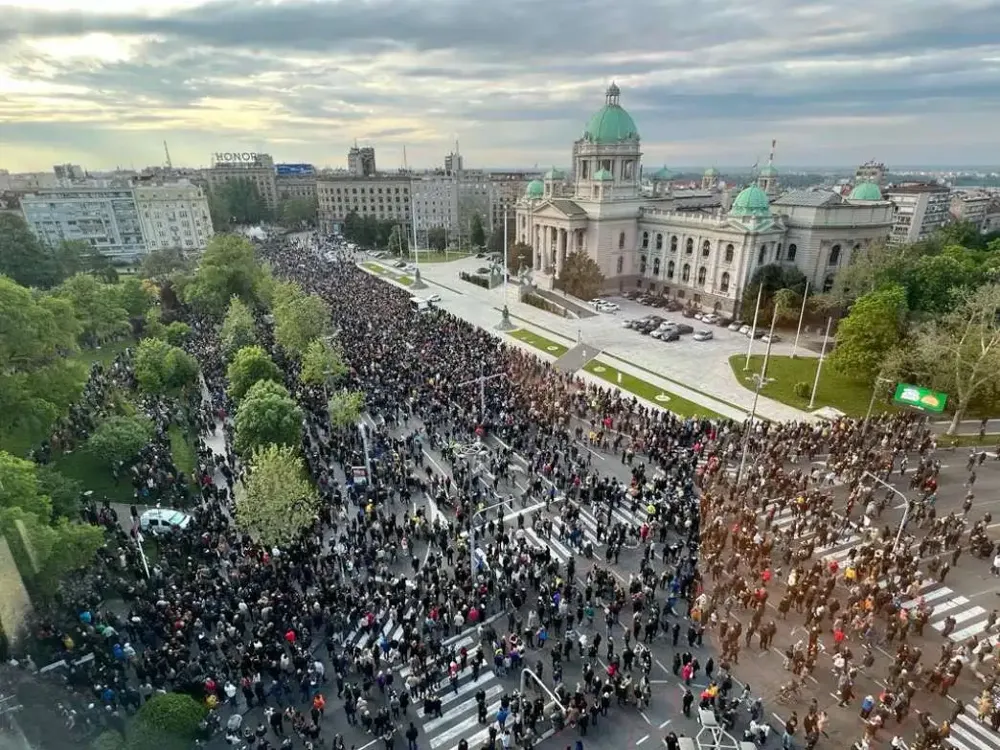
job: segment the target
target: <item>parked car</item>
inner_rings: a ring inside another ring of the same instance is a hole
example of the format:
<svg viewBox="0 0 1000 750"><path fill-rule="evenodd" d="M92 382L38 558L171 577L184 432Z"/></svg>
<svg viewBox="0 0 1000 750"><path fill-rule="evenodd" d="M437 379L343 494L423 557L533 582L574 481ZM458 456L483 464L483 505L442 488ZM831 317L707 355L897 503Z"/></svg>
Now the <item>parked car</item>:
<svg viewBox="0 0 1000 750"><path fill-rule="evenodd" d="M631 329L635 325L636 321L632 320L624 320L621 324L622 328Z"/></svg>
<svg viewBox="0 0 1000 750"><path fill-rule="evenodd" d="M407 265L408 264L404 261L400 260L393 263L393 267L402 269L406 267Z"/></svg>
<svg viewBox="0 0 1000 750"><path fill-rule="evenodd" d="M781 341L780 335L776 334L771 335L767 334L763 334L760 338L764 343L776 343Z"/></svg>
<svg viewBox="0 0 1000 750"><path fill-rule="evenodd" d="M616 303L600 300L595 306L598 311L605 312L610 312L612 313L620 311L620 306Z"/></svg>
<svg viewBox="0 0 1000 750"><path fill-rule="evenodd" d="M669 329L660 336L660 340L664 342L669 342L678 341L680 337L679 333L674 329Z"/></svg>
<svg viewBox="0 0 1000 750"><path fill-rule="evenodd" d="M681 335L685 335L693 333L694 329L691 325L685 324L676 324L675 330Z"/></svg>
<svg viewBox="0 0 1000 750"><path fill-rule="evenodd" d="M751 325L745 325L740 326L738 330L739 333L745 335L749 336L751 329Z"/></svg>
<svg viewBox="0 0 1000 750"><path fill-rule="evenodd" d="M716 322L717 325L724 328L728 328L734 321L734 319L726 317L720 317Z"/></svg>
<svg viewBox="0 0 1000 750"><path fill-rule="evenodd" d="M491 273L491 269L488 267L483 266L485 267L481 267L477 268L476 273L482 275L488 275Z"/></svg>
<svg viewBox="0 0 1000 750"><path fill-rule="evenodd" d="M437 293L433 293L424 298L429 302L440 302L442 297Z"/></svg>
<svg viewBox="0 0 1000 750"><path fill-rule="evenodd" d="M715 324L719 319L718 315L714 313L705 313L701 318L702 322L709 325Z"/></svg>
<svg viewBox="0 0 1000 750"><path fill-rule="evenodd" d="M700 330L694 333L693 338L696 341L708 341L713 339L715 334L710 330Z"/></svg>
<svg viewBox="0 0 1000 750"><path fill-rule="evenodd" d="M178 510L166 508L153 508L145 511L140 515L139 521L141 533L156 536L167 536L187 529L193 521L193 516Z"/></svg>
<svg viewBox="0 0 1000 750"><path fill-rule="evenodd" d="M700 312L695 312L693 316L694 319L697 320L701 321L703 318L704 313Z"/></svg>

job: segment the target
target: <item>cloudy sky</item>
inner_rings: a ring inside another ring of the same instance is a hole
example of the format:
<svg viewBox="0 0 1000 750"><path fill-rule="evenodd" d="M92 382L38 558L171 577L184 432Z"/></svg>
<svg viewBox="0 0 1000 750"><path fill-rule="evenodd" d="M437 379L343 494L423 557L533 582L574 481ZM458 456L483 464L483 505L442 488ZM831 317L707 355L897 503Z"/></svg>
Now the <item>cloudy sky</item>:
<svg viewBox="0 0 1000 750"><path fill-rule="evenodd" d="M614 79L641 133L646 163L676 166L743 165L765 158L772 138L778 139L777 165L851 165L874 157L892 164L985 164L995 159L1000 108L1000 0L688 0L339 0L254 2L246 0L0 0L0 168L30 171L69 161L94 169L162 163L165 139L175 164L205 165L214 151L267 151L280 160L342 167L350 144L375 145L380 169L402 166L404 144L411 167L433 166L459 141L467 166L565 165L589 115L602 104L605 86Z"/></svg>

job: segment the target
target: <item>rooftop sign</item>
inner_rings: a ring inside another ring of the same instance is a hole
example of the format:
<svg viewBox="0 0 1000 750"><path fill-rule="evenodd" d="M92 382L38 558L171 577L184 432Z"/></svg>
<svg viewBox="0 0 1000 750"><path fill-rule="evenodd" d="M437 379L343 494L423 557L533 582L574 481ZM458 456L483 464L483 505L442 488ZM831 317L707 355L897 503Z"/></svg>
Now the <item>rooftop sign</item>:
<svg viewBox="0 0 1000 750"><path fill-rule="evenodd" d="M213 156L213 160L216 165L226 165L237 164L250 165L259 163L259 155L255 152L216 152Z"/></svg>

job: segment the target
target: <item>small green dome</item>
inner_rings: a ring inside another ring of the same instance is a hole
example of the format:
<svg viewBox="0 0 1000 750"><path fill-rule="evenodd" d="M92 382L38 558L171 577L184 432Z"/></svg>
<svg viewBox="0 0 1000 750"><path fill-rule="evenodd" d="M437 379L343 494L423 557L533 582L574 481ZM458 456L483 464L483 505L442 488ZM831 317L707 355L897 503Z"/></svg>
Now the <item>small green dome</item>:
<svg viewBox="0 0 1000 750"><path fill-rule="evenodd" d="M594 175L593 179L596 181L613 181L614 179L613 175L606 169L599 169Z"/></svg>
<svg viewBox="0 0 1000 750"><path fill-rule="evenodd" d="M619 103L620 89L613 83L606 92L606 104L592 116L588 122L583 135L584 140L597 144L610 144L639 139L639 133L633 120L629 114Z"/></svg>
<svg viewBox="0 0 1000 750"><path fill-rule="evenodd" d="M714 168L710 167L704 171L704 176L709 177L714 177L718 174L716 170Z"/></svg>
<svg viewBox="0 0 1000 750"><path fill-rule="evenodd" d="M854 187L849 196L849 199L861 201L882 201L882 195L879 186L872 182L861 182Z"/></svg>
<svg viewBox="0 0 1000 750"><path fill-rule="evenodd" d="M543 179L546 180L562 180L565 178L565 174L560 170L559 170L554 167L545 173Z"/></svg>
<svg viewBox="0 0 1000 750"><path fill-rule="evenodd" d="M776 177L778 173L777 169L772 165L769 164L760 170L760 177Z"/></svg>
<svg viewBox="0 0 1000 750"><path fill-rule="evenodd" d="M536 179L529 182L526 189L526 196L529 198L538 198L544 196L544 183L540 180Z"/></svg>
<svg viewBox="0 0 1000 750"><path fill-rule="evenodd" d="M650 177L654 181L667 181L672 179L673 175L666 166L664 166L657 171Z"/></svg>
<svg viewBox="0 0 1000 750"><path fill-rule="evenodd" d="M767 195L758 185L750 185L741 191L736 198L730 211L730 215L738 217L765 217L770 215L770 203Z"/></svg>

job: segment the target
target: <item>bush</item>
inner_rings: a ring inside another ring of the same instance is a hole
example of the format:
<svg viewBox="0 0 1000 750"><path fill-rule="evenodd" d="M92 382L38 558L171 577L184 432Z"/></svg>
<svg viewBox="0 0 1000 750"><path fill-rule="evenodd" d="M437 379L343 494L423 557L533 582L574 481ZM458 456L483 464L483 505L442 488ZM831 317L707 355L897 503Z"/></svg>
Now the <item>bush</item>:
<svg viewBox="0 0 1000 750"><path fill-rule="evenodd" d="M795 382L793 389L793 393L800 398L809 398L811 391L811 385L805 381Z"/></svg>
<svg viewBox="0 0 1000 750"><path fill-rule="evenodd" d="M128 735L128 747L135 750L153 748L160 750L173 750L173 748L189 748L199 733L200 725L207 712L207 708L189 695L178 693L168 693L161 695L155 695L140 708L129 728Z"/></svg>
<svg viewBox="0 0 1000 750"><path fill-rule="evenodd" d="M152 422L144 417L133 417L113 416L101 423L90 437L87 444L88 451L100 461L110 467L122 462L128 462L153 439L154 429Z"/></svg>
<svg viewBox="0 0 1000 750"><path fill-rule="evenodd" d="M522 301L535 307L562 317L566 317L566 313L565 309L550 302L535 294L530 293L525 295Z"/></svg>
<svg viewBox="0 0 1000 750"><path fill-rule="evenodd" d="M91 743L90 750L125 750L126 746L125 739L119 732L112 730L106 730L96 737Z"/></svg>
<svg viewBox="0 0 1000 750"><path fill-rule="evenodd" d="M472 283L486 289L491 289L491 285L489 279L482 276L469 274L461 271L460 276L461 279Z"/></svg>

